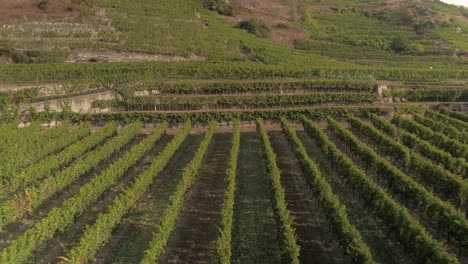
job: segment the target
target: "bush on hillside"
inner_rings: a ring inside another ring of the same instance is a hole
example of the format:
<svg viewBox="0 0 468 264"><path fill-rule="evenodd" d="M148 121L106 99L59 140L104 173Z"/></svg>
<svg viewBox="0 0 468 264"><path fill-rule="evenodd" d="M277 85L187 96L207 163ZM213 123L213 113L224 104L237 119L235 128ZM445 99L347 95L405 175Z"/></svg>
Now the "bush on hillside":
<svg viewBox="0 0 468 264"><path fill-rule="evenodd" d="M25 52L17 51L12 52L11 56L12 60L16 63L63 63L69 57L69 52L65 51L54 51L34 50L23 51Z"/></svg>
<svg viewBox="0 0 468 264"><path fill-rule="evenodd" d="M417 34L422 35L430 32L435 29L436 25L434 21L428 20L429 21L420 22L414 25L414 30L415 30Z"/></svg>
<svg viewBox="0 0 468 264"><path fill-rule="evenodd" d="M44 11L48 11L49 7L49 0L40 0L39 4L38 5L39 8Z"/></svg>
<svg viewBox="0 0 468 264"><path fill-rule="evenodd" d="M410 46L408 40L401 36L399 36L392 40L392 41L390 46L392 50L399 53L399 52L403 52L408 50Z"/></svg>
<svg viewBox="0 0 468 264"><path fill-rule="evenodd" d="M256 35L256 36L265 38L269 36L270 34L270 28L262 21L258 19L254 18L251 19L246 21L244 21L240 22L239 27L239 28L243 29L252 34Z"/></svg>
<svg viewBox="0 0 468 264"><path fill-rule="evenodd" d="M209 10L215 11L222 15L231 16L233 15L233 11L231 6L225 1L227 0L205 0L205 4L206 8L211 9Z"/></svg>
<svg viewBox="0 0 468 264"><path fill-rule="evenodd" d="M8 40L4 39L2 40L0 40L0 56L9 56L13 53L14 49L14 46L12 42Z"/></svg>

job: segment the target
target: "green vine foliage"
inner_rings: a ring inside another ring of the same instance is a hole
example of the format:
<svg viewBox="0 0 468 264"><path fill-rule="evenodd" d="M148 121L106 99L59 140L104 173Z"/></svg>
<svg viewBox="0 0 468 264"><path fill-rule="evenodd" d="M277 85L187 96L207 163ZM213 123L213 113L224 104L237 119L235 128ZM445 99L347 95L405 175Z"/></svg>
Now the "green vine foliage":
<svg viewBox="0 0 468 264"><path fill-rule="evenodd" d="M314 194L321 204L322 208L334 231L339 239L340 247L343 248L345 253L352 258L355 263L373 263L371 252L368 247L363 241L359 231L349 221L345 207L341 203L326 180L322 175L318 167L313 160L309 157L305 148L293 128L284 117L281 121L284 133L293 148L302 170L313 190Z"/></svg>
<svg viewBox="0 0 468 264"><path fill-rule="evenodd" d="M194 157L188 165L184 168L182 178L179 182L174 193L170 196L170 205L164 210L162 219L153 235L148 247L145 252L141 263L148 264L153 263L157 263L159 258L161 255L174 228L176 220L180 212L187 191L192 185L195 180L202 163L204 157L212 138L217 125L217 122L210 122L209 129L197 150Z"/></svg>
<svg viewBox="0 0 468 264"><path fill-rule="evenodd" d="M232 242L232 229L233 223L236 182L237 167L240 145L240 121L235 119L234 124L233 142L232 142L228 168L226 172L227 176L227 182L221 212L221 220L218 238L216 242L218 255L220 263L225 264L231 263L232 249L231 240Z"/></svg>
<svg viewBox="0 0 468 264"><path fill-rule="evenodd" d="M72 249L67 255L68 263L84 263L89 262L102 247L111 239L113 230L122 222L123 218L131 209L137 201L145 192L153 182L155 178L167 165L174 154L185 140L190 132L191 128L191 123L187 122L181 130L163 150L158 156L154 158L151 164L145 171L138 175L132 185L118 196L109 207L107 212L99 215L96 221L93 225L86 228L84 234L81 236L79 244ZM168 124L162 124L159 129L165 129Z"/></svg>
<svg viewBox="0 0 468 264"><path fill-rule="evenodd" d="M7 247L0 252L0 262L9 264L12 263L25 263L31 257L34 252L52 238L58 232L63 232L69 228L73 223L76 217L89 209L102 195L107 190L116 183L124 175L127 170L133 166L153 147L155 142L161 138L166 129L156 129L154 132L124 154L106 169L86 184L81 187L76 195L66 200L61 207L56 207L50 211L48 215L38 222L15 240ZM141 124L137 124L138 129Z"/></svg>
<svg viewBox="0 0 468 264"><path fill-rule="evenodd" d="M426 217L426 219L435 226L442 228L446 231L449 237L453 237L460 247L466 247L468 243L468 223L465 218L464 214L448 203L435 196L420 184L402 172L388 161L377 154L368 146L355 137L355 136L332 118L328 118L329 127L350 149L367 167L372 169L379 178L384 180L388 183L390 191L401 196L402 201L407 205L410 201L417 206L416 210Z"/></svg>
<svg viewBox="0 0 468 264"><path fill-rule="evenodd" d="M264 125L263 120L257 118L257 129L262 139L265 150L265 154L267 163L267 169L270 175L272 187L273 187L275 203L277 213L281 227L281 234L283 242L284 262L290 263L299 264L300 246L297 244L295 231L292 225L292 218L288 209L287 208L287 204L285 198L285 191L281 183L281 173L279 168L278 168L276 155L272 147L268 134Z"/></svg>
<svg viewBox="0 0 468 264"><path fill-rule="evenodd" d="M396 202L377 184L347 156L340 151L337 147L316 124L304 117L302 121L307 132L310 136L322 149L325 154L336 167L338 173L353 190L358 190L363 197L365 206L370 208L372 213L382 221L383 225L387 227L387 232L395 237L399 243L403 245L404 249L412 255L417 262L426 263L458 263L457 259L453 256L447 253L444 247L430 236L426 230L420 225L418 221L411 216L407 209Z"/></svg>

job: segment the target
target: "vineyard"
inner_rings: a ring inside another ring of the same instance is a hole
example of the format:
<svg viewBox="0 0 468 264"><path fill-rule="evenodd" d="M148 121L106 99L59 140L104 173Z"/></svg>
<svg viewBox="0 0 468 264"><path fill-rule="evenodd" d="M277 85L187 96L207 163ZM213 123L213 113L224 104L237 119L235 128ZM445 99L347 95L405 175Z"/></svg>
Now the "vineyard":
<svg viewBox="0 0 468 264"><path fill-rule="evenodd" d="M0 15L0 264L135 263L284 264L464 264L468 263L468 7L456 6L441 0L257 0L2 0Z"/></svg>
<svg viewBox="0 0 468 264"><path fill-rule="evenodd" d="M126 124L110 121L99 124L84 122L76 123L64 122L55 127L45 128L36 122L23 128L5 124L0 127L2 169L0 177L3 187L0 196L0 263L170 263L177 262L238 263L465 263L468 259L468 224L466 217L468 210L468 147L466 143L467 115L443 108L439 111L430 110L398 114L391 118L379 113L368 112L320 117L299 113L294 117L221 122L211 121L201 126L188 120L178 124L130 122Z"/></svg>

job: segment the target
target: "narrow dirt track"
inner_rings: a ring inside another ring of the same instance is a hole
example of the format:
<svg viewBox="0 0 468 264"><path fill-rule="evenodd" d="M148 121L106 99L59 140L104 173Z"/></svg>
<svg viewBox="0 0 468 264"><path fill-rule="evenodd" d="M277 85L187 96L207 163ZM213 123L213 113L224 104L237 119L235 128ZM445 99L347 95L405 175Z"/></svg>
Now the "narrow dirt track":
<svg viewBox="0 0 468 264"><path fill-rule="evenodd" d="M273 198L269 176L266 172L266 168L265 161L263 157L264 153L260 137L257 132L247 132L242 128L241 140L236 183L236 189L234 211L234 219L232 239L232 263L268 263L270 264L281 263L281 254L279 236L279 229L274 209ZM253 128L246 128L250 130Z"/></svg>
<svg viewBox="0 0 468 264"><path fill-rule="evenodd" d="M176 223L176 225L166 247L165 253L161 257L159 263L216 263L216 246L215 242L217 238L225 185L225 178L232 137L232 133L216 133L213 137L196 180L186 196L182 210Z"/></svg>
<svg viewBox="0 0 468 264"><path fill-rule="evenodd" d="M300 259L302 263L334 263L338 262L335 256L340 256L340 252L334 236L328 229L327 220L321 212L314 198L308 183L292 150L283 132L270 132L270 139L274 150L277 156L277 162L281 172L281 182L285 190L285 196L288 210L293 218L293 226L296 231L297 241L301 248L300 255Z"/></svg>
<svg viewBox="0 0 468 264"><path fill-rule="evenodd" d="M203 137L203 134L193 134L188 136L177 152L174 155L164 170L157 176L155 181L148 191L142 197L137 203L132 212L130 212L121 225L117 227L110 242L97 254L93 263L120 263L124 264L133 263L138 263L141 259L161 218L163 212L167 206L169 199L181 177L182 171L186 164L191 160Z"/></svg>

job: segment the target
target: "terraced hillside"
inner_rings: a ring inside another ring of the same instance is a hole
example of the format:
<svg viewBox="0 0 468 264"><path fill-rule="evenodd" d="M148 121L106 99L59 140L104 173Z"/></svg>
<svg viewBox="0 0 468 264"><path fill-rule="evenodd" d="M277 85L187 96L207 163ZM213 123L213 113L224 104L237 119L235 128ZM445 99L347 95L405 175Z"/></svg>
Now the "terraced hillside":
<svg viewBox="0 0 468 264"><path fill-rule="evenodd" d="M468 10L438 1L324 0L138 0L5 0L0 14L0 263L435 263L468 263L468 58Z"/></svg>

